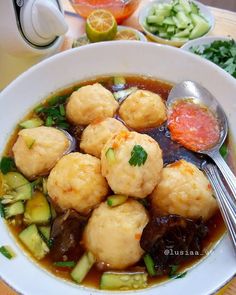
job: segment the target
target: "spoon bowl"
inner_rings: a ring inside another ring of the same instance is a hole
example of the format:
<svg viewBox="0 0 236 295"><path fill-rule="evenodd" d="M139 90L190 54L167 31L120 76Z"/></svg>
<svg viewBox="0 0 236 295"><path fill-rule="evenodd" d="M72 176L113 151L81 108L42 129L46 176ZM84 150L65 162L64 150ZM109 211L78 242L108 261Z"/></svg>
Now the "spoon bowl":
<svg viewBox="0 0 236 295"><path fill-rule="evenodd" d="M209 164L203 165L202 168L208 177L211 183L226 225L235 249L236 251L236 177L222 157L219 151L227 136L228 132L228 124L226 115L223 109L214 96L206 89L198 83L191 81L183 81L171 89L167 101L167 106L170 110L174 103L180 100L190 99L195 103L207 107L216 117L220 132L219 140L214 145L207 149L196 151L199 153L207 155L215 162L222 174L226 185L222 181L219 173L215 165Z"/></svg>
<svg viewBox="0 0 236 295"><path fill-rule="evenodd" d="M172 88L169 94L167 101L167 107L170 109L173 104L179 100L188 99L192 99L194 103L198 103L198 104L206 106L212 113L216 115L219 124L220 130L220 136L218 142L212 147L210 149L197 151L206 154L210 156L210 152L211 153L216 150L220 151L219 150L226 138L228 133L228 124L226 115L223 109L214 96L205 88L198 83L191 81L183 81Z"/></svg>

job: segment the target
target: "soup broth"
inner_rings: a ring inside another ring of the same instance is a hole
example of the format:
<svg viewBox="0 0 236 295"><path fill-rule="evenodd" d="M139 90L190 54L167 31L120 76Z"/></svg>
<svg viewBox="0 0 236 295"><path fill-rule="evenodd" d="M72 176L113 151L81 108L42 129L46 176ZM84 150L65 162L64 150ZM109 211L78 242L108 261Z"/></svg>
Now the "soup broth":
<svg viewBox="0 0 236 295"><path fill-rule="evenodd" d="M203 159L177 144L170 144L171 140L170 135L164 123L161 127L143 130L139 130L139 132L148 134L158 141L163 151L164 161L164 165L166 165L180 159L186 159L198 165ZM202 252L193 256L181 264L178 269L178 273L183 273L187 269L205 257L210 252L212 248L219 240L225 232L225 227L219 211L205 223L208 228L208 233L202 243ZM40 261L36 260L21 242L18 237L19 234L26 226L23 221L23 215L11 218L6 221L10 232L28 255L37 262L39 266L44 268L56 276L66 280L71 280L71 268L67 267L61 267L55 266L52 258L50 252ZM154 79L148 77L132 76L125 77L125 90L134 87L151 91L160 95L163 100L166 100L172 87L171 83ZM101 83L104 87L113 92L119 91L119 87L115 85L113 77L102 77L92 80L79 83L74 86L56 93L43 101L40 107L47 107L51 105L53 100L56 101L59 96L65 105L66 100L71 94L75 90L85 85L93 84L97 82ZM94 265L82 283L84 285L89 287L98 288L101 276L104 270ZM80 151L79 146L79 140L82 132L85 126L77 126L75 132L75 126L66 120L61 123L65 123L66 129L71 135L76 137L77 141L76 151ZM17 139L17 134L20 128L17 128L14 132L8 143L5 151L5 155L11 157L13 156L12 148ZM148 286L154 285L170 278L169 274L165 274L153 277L148 276ZM130 272L134 271L145 270L145 265L142 258L137 264L125 270ZM45 114L37 114L33 111L26 116L26 119L39 116L44 120L46 120ZM78 256L74 257L77 262L83 253L83 250ZM58 216L63 213L55 207ZM229 160L233 165L233 158L231 155ZM114 116L120 120L118 113ZM228 145L227 148L229 150L233 148Z"/></svg>

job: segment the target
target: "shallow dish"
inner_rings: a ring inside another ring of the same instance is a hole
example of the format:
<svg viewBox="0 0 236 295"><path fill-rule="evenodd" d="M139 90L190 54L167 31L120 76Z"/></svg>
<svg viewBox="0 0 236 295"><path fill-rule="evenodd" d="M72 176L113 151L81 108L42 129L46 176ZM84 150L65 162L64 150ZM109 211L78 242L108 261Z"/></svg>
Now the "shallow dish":
<svg viewBox="0 0 236 295"><path fill-rule="evenodd" d="M152 33L145 28L144 23L145 20L148 15L150 10L154 3L169 3L172 1L170 0L159 0L155 1L152 1L146 5L140 10L139 19L139 24L140 24L142 28L150 39L158 43L174 46L179 47L186 43L187 42L179 41L173 41L159 37L159 36ZM197 1L190 1L193 2L199 7L200 11L205 18L206 18L210 25L210 29L209 30L205 35L207 35L213 30L215 21L214 17L208 7L202 4Z"/></svg>
<svg viewBox="0 0 236 295"><path fill-rule="evenodd" d="M189 48L199 46L211 44L212 42L220 40L225 41L230 40L230 37L225 37L221 36L217 37L213 36L209 36L207 37L203 37L193 40L189 41L182 46L181 47L183 50L191 52Z"/></svg>
<svg viewBox="0 0 236 295"><path fill-rule="evenodd" d="M176 83L188 79L198 82L207 88L221 103L226 112L231 126L235 126L236 122L234 114L236 107L234 103L233 96L236 90L236 81L219 68L211 63L192 54L169 47L160 46L153 44L131 41L95 43L94 44L65 52L57 55L32 68L8 86L0 95L0 121L1 127L0 148L2 152L6 142L17 122L35 105L43 98L53 92L82 80L104 75L122 74L147 75ZM163 295L176 294L206 295L212 293L225 283L236 273L236 263L234 259L234 253L227 235L208 256L208 257L188 272L187 276L180 280L173 280L148 289L136 292L125 292L125 294L146 294L150 295L158 292ZM20 293L32 295L51 294L63 295L67 293L71 295L78 294L99 294L99 291L74 285L56 278L40 268L27 257L17 245L9 233L2 219L0 223L1 234L0 245L10 245L17 254L16 258L10 261L1 256L0 261L1 265L0 276ZM210 274L214 274L214 280L205 280ZM236 131L232 129L233 138L236 138ZM35 277L40 284L35 283Z"/></svg>

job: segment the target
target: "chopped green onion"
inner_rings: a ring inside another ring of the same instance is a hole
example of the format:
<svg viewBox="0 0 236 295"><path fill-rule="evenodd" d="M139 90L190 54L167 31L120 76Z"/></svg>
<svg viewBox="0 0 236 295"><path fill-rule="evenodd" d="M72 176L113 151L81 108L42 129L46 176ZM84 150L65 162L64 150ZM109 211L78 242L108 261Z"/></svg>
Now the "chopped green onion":
<svg viewBox="0 0 236 295"><path fill-rule="evenodd" d="M226 144L223 144L220 149L220 153L223 158L225 159L227 157L228 153L228 149Z"/></svg>
<svg viewBox="0 0 236 295"><path fill-rule="evenodd" d="M60 261L58 262L54 262L53 265L57 267L67 267L71 268L75 267L76 263L75 261Z"/></svg>
<svg viewBox="0 0 236 295"><path fill-rule="evenodd" d="M113 196L109 196L107 199L107 203L110 207L114 207L122 204L125 203L128 198L128 196L122 195L111 195Z"/></svg>
<svg viewBox="0 0 236 295"><path fill-rule="evenodd" d="M186 276L187 272L186 270L185 272L178 274L177 275L175 278L176 279L182 278Z"/></svg>
<svg viewBox="0 0 236 295"><path fill-rule="evenodd" d="M48 102L48 105L53 106L58 105L56 104L61 104L65 103L67 99L69 96L70 95L59 95L61 96L56 96L51 98Z"/></svg>
<svg viewBox="0 0 236 295"><path fill-rule="evenodd" d="M4 156L1 160L0 165L0 169L3 174L6 174L11 171L14 170L15 166L15 164L14 159L10 157L6 157Z"/></svg>
<svg viewBox="0 0 236 295"><path fill-rule="evenodd" d="M132 166L139 166L144 165L147 159L148 155L146 151L145 151L141 145L135 145L133 148L132 152L131 150L131 157L129 161L129 164Z"/></svg>
<svg viewBox="0 0 236 295"><path fill-rule="evenodd" d="M42 105L40 105L38 106L34 109L35 114L36 113L40 113L44 108L44 106Z"/></svg>
<svg viewBox="0 0 236 295"><path fill-rule="evenodd" d="M48 116L46 120L45 125L48 127L52 126L54 122L51 116Z"/></svg>
<svg viewBox="0 0 236 295"><path fill-rule="evenodd" d="M65 110L64 105L60 104L62 105L59 105L60 114L63 116L65 116L66 112L65 114Z"/></svg>
<svg viewBox="0 0 236 295"><path fill-rule="evenodd" d="M0 202L0 215L3 219L5 217L5 213L3 204Z"/></svg>
<svg viewBox="0 0 236 295"><path fill-rule="evenodd" d="M15 257L16 255L10 247L11 246L1 246L0 249L0 253L8 259L11 259Z"/></svg>
<svg viewBox="0 0 236 295"><path fill-rule="evenodd" d="M177 274L177 271L179 267L179 265L171 265L170 267L169 278L175 278Z"/></svg>
<svg viewBox="0 0 236 295"><path fill-rule="evenodd" d="M112 148L108 148L108 149L105 154L105 155L107 159L108 163L112 165L113 164L116 162L116 158L115 156L114 149Z"/></svg>
<svg viewBox="0 0 236 295"><path fill-rule="evenodd" d="M144 257L144 261L148 272L150 276L154 276L158 274L157 273L156 271L154 262L152 258L149 254L146 254Z"/></svg>

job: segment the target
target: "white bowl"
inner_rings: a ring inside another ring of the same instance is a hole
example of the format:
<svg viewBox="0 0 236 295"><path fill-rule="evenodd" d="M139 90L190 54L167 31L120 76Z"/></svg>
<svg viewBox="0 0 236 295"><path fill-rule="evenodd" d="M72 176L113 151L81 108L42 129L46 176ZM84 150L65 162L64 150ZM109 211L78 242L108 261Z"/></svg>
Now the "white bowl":
<svg viewBox="0 0 236 295"><path fill-rule="evenodd" d="M221 103L228 117L230 126L236 126L236 106L234 98L236 91L236 80L213 64L190 53L172 47L158 45L153 43L133 41L111 42L98 43L66 51L50 58L35 66L23 74L0 93L0 124L1 128L0 145L0 151L2 152L10 135L21 118L38 103L52 92L82 80L104 75L125 74L144 75L170 81L176 83L186 79L195 81L200 83L213 93ZM89 288L85 288L57 278L35 264L15 242L1 218L0 223L0 245L10 245L18 256L11 261L0 255L0 276L17 291L26 295L92 295L105 293ZM134 292L115 292L119 294L151 295L155 294L168 295L190 295L206 295L212 293L234 276L236 269L236 262L233 250L227 234L207 258L190 270L184 278L170 281L154 287ZM236 128L231 128L232 135L236 139ZM109 292L105 294L115 294Z"/></svg>
<svg viewBox="0 0 236 295"><path fill-rule="evenodd" d="M146 19L153 4L157 3L169 3L173 0L154 0L149 3L143 7L140 11L139 18L139 23L143 30L152 41L163 44L179 47L180 47L187 42L179 41L173 41L159 37L159 36L152 33L147 30L144 25L143 25ZM208 35L213 30L215 22L213 14L211 12L208 7L204 5L197 1L191 1L193 2L199 7L200 11L205 18L206 18L210 25L210 29L209 30L204 36Z"/></svg>
<svg viewBox="0 0 236 295"><path fill-rule="evenodd" d="M226 41L231 39L233 38L227 37L218 37L211 36L207 37L203 37L193 40L189 41L180 48L186 51L190 51L190 48L193 47L211 44L212 42L220 40Z"/></svg>

